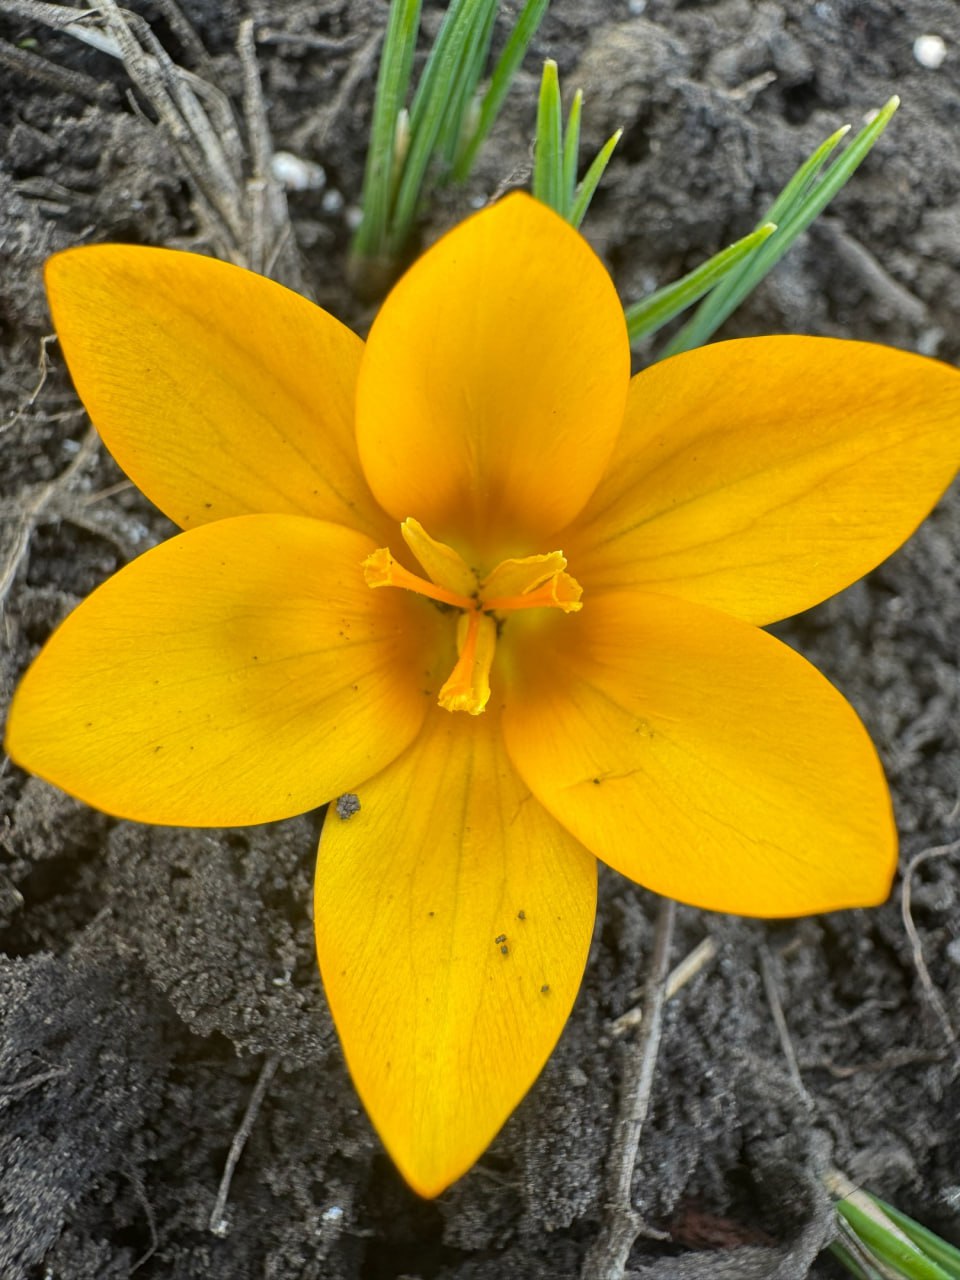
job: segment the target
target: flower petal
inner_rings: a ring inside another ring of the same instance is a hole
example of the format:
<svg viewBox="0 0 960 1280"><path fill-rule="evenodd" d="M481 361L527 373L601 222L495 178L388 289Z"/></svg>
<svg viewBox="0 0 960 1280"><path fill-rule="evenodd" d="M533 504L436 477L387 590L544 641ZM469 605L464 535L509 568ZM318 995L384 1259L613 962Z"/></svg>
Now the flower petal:
<svg viewBox="0 0 960 1280"><path fill-rule="evenodd" d="M354 432L355 386L363 345L360 339L333 317L296 294L254 273L192 253L108 244L65 251L48 260L46 282L53 317L75 385L105 443L127 475L182 528L251 512L305 514L358 528L382 540L383 519L360 471Z"/></svg>
<svg viewBox="0 0 960 1280"><path fill-rule="evenodd" d="M513 642L503 730L510 757L538 800L584 844L614 868L659 893L708 909L769 918L877 904L887 896L896 860L896 840L887 788L874 748L851 706L812 666L785 645L751 625L686 601L630 593L591 596L583 611Z"/></svg>
<svg viewBox="0 0 960 1280"><path fill-rule="evenodd" d="M576 530L564 534L564 549L585 591L624 586L681 596L762 625L810 607L848 585L882 561L910 535L945 490L960 463L960 373L943 364L888 348L850 341L782 336L716 343L653 366L633 379L623 432L608 470Z"/></svg>
<svg viewBox="0 0 960 1280"><path fill-rule="evenodd" d="M310 809L380 770L416 736L428 702L423 693L424 657L436 626L429 608L416 609L402 593L373 592L365 585L359 564L374 544L355 531L301 517L246 516L207 525L174 538L143 555L97 589L58 629L28 671L14 698L7 730L7 749L16 762L85 801L123 818L176 825L219 826L266 822Z"/></svg>
<svg viewBox="0 0 960 1280"><path fill-rule="evenodd" d="M331 807L325 823L317 865L315 916L319 959L324 985L356 1087L386 1147L411 1186L423 1196L436 1195L472 1166L533 1082L563 1029L580 983L593 928L596 894L596 861L534 801L505 756L494 712L474 718L433 709L417 742L389 768L358 789L359 811L345 821Z"/></svg>
<svg viewBox="0 0 960 1280"><path fill-rule="evenodd" d="M549 208L518 193L471 218L443 238L420 259L388 296L370 332L358 383L357 433L362 466L378 501L400 521L413 515L440 541L458 543L464 555L482 554L490 566L511 553L542 550L541 537L568 523L584 505L600 477L620 429L629 377L629 348L623 311L609 276L585 240Z"/></svg>

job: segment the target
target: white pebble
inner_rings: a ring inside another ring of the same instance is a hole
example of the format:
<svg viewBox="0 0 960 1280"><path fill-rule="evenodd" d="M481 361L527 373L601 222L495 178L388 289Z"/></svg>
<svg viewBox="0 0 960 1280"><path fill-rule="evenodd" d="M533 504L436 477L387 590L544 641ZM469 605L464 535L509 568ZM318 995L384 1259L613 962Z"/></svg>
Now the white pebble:
<svg viewBox="0 0 960 1280"><path fill-rule="evenodd" d="M321 190L325 185L327 177L322 166L285 151L277 151L271 157L271 170L274 177L287 191Z"/></svg>
<svg viewBox="0 0 960 1280"><path fill-rule="evenodd" d="M945 42L939 35L931 34L924 34L917 37L913 44L913 54L916 61L922 66L929 69L938 69L945 60L947 53L947 47Z"/></svg>
<svg viewBox="0 0 960 1280"><path fill-rule="evenodd" d="M343 1218L344 1214L343 1208L338 1205L332 1205L325 1210L322 1216L325 1221L330 1222L336 1222Z"/></svg>

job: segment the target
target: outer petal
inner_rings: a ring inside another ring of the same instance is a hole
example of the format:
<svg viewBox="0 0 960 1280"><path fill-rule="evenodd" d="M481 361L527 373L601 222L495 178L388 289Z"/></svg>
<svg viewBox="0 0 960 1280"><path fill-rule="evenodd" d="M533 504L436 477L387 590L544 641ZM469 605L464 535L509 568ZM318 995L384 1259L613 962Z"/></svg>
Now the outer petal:
<svg viewBox="0 0 960 1280"><path fill-rule="evenodd" d="M608 274L585 241L553 211L519 193L467 220L430 249L389 294L369 336L359 379L357 430L361 461L375 496L398 520L414 515L439 540L459 542L466 555L478 552L493 563L507 554L544 550L540 539L567 523L583 507L602 473L620 428L629 377L629 348L622 308Z"/></svg>
<svg viewBox="0 0 960 1280"><path fill-rule="evenodd" d="M173 521L186 528L216 519L255 512L305 514L359 528L379 538L382 519L360 471L354 436L354 396L363 343L337 320L295 293L250 272L196 254L107 244L54 255L46 267L46 282L52 313L74 382L100 434L124 471Z"/></svg>
<svg viewBox="0 0 960 1280"><path fill-rule="evenodd" d="M177 825L216 826L256 823L282 818L316 806L384 768L416 735L424 715L423 674L433 611L418 608L400 593L373 592L365 585L359 564L374 544L352 530L300 517L250 516L210 524L159 545L109 579L65 620L24 677L12 704L6 746L14 760L81 799L124 818Z"/></svg>
<svg viewBox="0 0 960 1280"><path fill-rule="evenodd" d="M607 473L576 530L564 535L564 550L585 590L624 586L681 596L762 624L803 610L853 582L895 550L926 516L960 465L960 374L944 364L884 347L830 339L770 337L718 343L655 365L633 379L623 433Z"/></svg>
<svg viewBox="0 0 960 1280"><path fill-rule="evenodd" d="M658 892L707 909L757 916L788 916L878 903L887 896L895 865L896 841L888 792L873 746L850 705L811 665L776 639L740 621L687 602L661 597L616 593L588 599L583 611L515 645L503 731L510 756L538 800L604 862Z"/></svg>
<svg viewBox="0 0 960 1280"><path fill-rule="evenodd" d="M532 1084L560 1034L578 989L592 934L596 894L596 862L533 800L505 757L494 712L477 719L434 709L417 741L400 759L357 791L361 809L346 822L329 810L318 857L315 912L319 960L326 991L357 1089L389 1152L410 1184L422 1195L435 1196L470 1167Z"/></svg>

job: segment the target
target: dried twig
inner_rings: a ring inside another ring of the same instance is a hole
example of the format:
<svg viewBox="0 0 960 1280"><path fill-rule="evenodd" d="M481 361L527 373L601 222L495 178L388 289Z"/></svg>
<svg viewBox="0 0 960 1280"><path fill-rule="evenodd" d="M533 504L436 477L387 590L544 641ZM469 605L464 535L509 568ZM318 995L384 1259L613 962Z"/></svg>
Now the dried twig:
<svg viewBox="0 0 960 1280"><path fill-rule="evenodd" d="M33 407L45 384L48 375L49 367L47 352L48 346L57 339L55 333L42 336L39 343L38 374L38 380L35 387L18 407L9 420L0 424L0 433L7 431L18 422L27 411Z"/></svg>
<svg viewBox="0 0 960 1280"><path fill-rule="evenodd" d="M232 1181L237 1165L254 1126L268 1088L279 1064L279 1055L269 1055L265 1060L247 1107L230 1147L214 1206L209 1221L209 1231L222 1238L229 1234L230 1224L225 1211Z"/></svg>
<svg viewBox="0 0 960 1280"><path fill-rule="evenodd" d="M640 1233L660 1238L667 1238L645 1223L632 1202L632 1185L642 1131L648 1111L661 1037L676 905L670 898L662 898L660 904L655 930L653 955L647 979L643 1021L636 1053L630 1055L626 1061L608 1171L605 1219L598 1238L586 1256L580 1280L622 1280L631 1248Z"/></svg>
<svg viewBox="0 0 960 1280"><path fill-rule="evenodd" d="M59 90L72 94L84 100L96 103L103 99L106 87L93 77L81 72L60 66L26 49L19 48L5 40L0 40L0 66L31 81L48 84Z"/></svg>
<svg viewBox="0 0 960 1280"><path fill-rule="evenodd" d="M957 1033L939 991L932 981L923 953L922 944L912 916L912 892L913 878L918 868L927 861L960 853L960 839L946 845L933 847L921 852L911 859L904 874L901 902L901 912L905 930L910 941L913 962L928 1001L942 1027L947 1044L957 1054Z"/></svg>
<svg viewBox="0 0 960 1280"><path fill-rule="evenodd" d="M383 38L381 30L375 31L353 55L349 69L332 100L306 116L292 133L290 144L295 151L300 151L310 139L321 146L326 142L329 132L344 112L354 112L358 89L363 82L375 78L377 61Z"/></svg>
<svg viewBox="0 0 960 1280"><path fill-rule="evenodd" d="M123 8L114 0L98 0L87 10L35 0L0 0L10 11L63 32L121 61L131 80L174 145L193 192L195 206L217 257L266 273L274 273L291 287L298 287L300 273L283 189L269 168L272 148L256 65L252 23L248 20L241 25L238 51L243 71L246 127L252 154L253 175L246 175L247 150L229 99L214 82L175 64L142 17ZM202 69L209 68L209 58L174 0L162 0L161 9L184 46Z"/></svg>
<svg viewBox="0 0 960 1280"><path fill-rule="evenodd" d="M18 523L13 538L13 546L0 570L0 609L2 609L16 576L17 571L28 549L31 536L45 509L58 493L66 489L95 453L98 443L98 436L94 429L90 427L71 463L53 480L39 488L29 502L18 513Z"/></svg>
<svg viewBox="0 0 960 1280"><path fill-rule="evenodd" d="M268 125L256 57L253 20L245 19L240 24L237 47L243 73L244 97L244 113L249 141L252 173L247 183L248 266L259 273L272 275L282 254L291 241L291 230L285 194L281 185L273 175L271 167L273 148ZM299 272L296 280L291 280L289 272L284 273L285 282L292 287L299 285Z"/></svg>
<svg viewBox="0 0 960 1280"><path fill-rule="evenodd" d="M143 1209L146 1217L151 1239L150 1245L131 1266L129 1272L131 1276L151 1259L159 1247L159 1239L154 1211L146 1192L142 1177L127 1157L122 1157L124 1171L132 1186L137 1200Z"/></svg>
<svg viewBox="0 0 960 1280"><path fill-rule="evenodd" d="M671 971L666 981L665 991L666 999L670 1000L706 966L717 954L717 945L712 937L707 936L681 961ZM621 1015L612 1023L611 1029L613 1036L618 1037L640 1026L643 1016L643 1004L638 1004Z"/></svg>
<svg viewBox="0 0 960 1280"><path fill-rule="evenodd" d="M812 1099L803 1081L779 994L773 959L767 944L763 943L760 948L761 973L765 992L779 1037L782 1050L790 1077L798 1093L808 1105L812 1105Z"/></svg>

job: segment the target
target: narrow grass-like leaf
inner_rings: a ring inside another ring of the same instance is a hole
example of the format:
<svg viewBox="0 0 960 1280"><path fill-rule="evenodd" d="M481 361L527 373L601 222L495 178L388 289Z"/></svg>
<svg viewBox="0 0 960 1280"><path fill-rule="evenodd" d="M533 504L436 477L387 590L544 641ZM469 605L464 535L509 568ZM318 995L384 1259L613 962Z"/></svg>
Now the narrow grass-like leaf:
<svg viewBox="0 0 960 1280"><path fill-rule="evenodd" d="M477 88L488 58L497 14L497 3L487 3L468 14L472 21L472 29L465 45L459 73L451 86L448 107L437 143L437 152L444 170L449 172L463 144L464 126L476 97Z"/></svg>
<svg viewBox="0 0 960 1280"><path fill-rule="evenodd" d="M856 1280L888 1280L885 1276L875 1267L864 1261L844 1244L835 1240L829 1247L829 1251L834 1255Z"/></svg>
<svg viewBox="0 0 960 1280"><path fill-rule="evenodd" d="M850 1197L837 1203L837 1211L845 1219L878 1262L894 1268L907 1280L954 1280L951 1274L930 1258L900 1229L878 1209L869 1213Z"/></svg>
<svg viewBox="0 0 960 1280"><path fill-rule="evenodd" d="M395 0L391 6L380 64L362 196L363 217L355 239L355 251L361 254L376 254L383 243L388 225L393 184L394 154L398 118L408 92L419 25L421 0Z"/></svg>
<svg viewBox="0 0 960 1280"><path fill-rule="evenodd" d="M941 1266L950 1276L952 1280L960 1280L960 1250L943 1239L901 1211L885 1202L877 1196L870 1197L889 1218L930 1258Z"/></svg>
<svg viewBox="0 0 960 1280"><path fill-rule="evenodd" d="M797 210L815 183L826 161L849 131L851 126L843 126L827 139L804 161L781 191L765 215L764 222L774 222L779 226ZM735 293L738 284L746 279L748 264L743 264L738 271L733 273L706 298L688 325L680 331L659 358L664 358L703 343L722 322L719 318Z"/></svg>
<svg viewBox="0 0 960 1280"><path fill-rule="evenodd" d="M840 139L836 133L800 169L771 208L767 218L778 223L778 231L748 257L735 277L729 277L705 299L692 318L667 346L660 358L702 345L741 303L826 206L849 179L882 133L899 104L899 99L893 96L851 143L840 157L822 173L817 173L824 161L813 163L825 148L832 149Z"/></svg>
<svg viewBox="0 0 960 1280"><path fill-rule="evenodd" d="M789 210L780 225L780 237L765 246L746 266L746 279L737 291L736 306L783 255L794 241L814 220L847 182L878 139L899 105L899 98L893 97L878 113L875 119L862 130L842 154L804 194L797 208Z"/></svg>
<svg viewBox="0 0 960 1280"><path fill-rule="evenodd" d="M779 194L767 214L768 220L784 219L798 207L816 181L824 165L838 145L850 131L851 126L845 125L838 129L816 149L798 169Z"/></svg>
<svg viewBox="0 0 960 1280"><path fill-rule="evenodd" d="M566 211L563 206L563 186L564 164L562 137L562 111L557 64L549 58L544 64L539 95L532 184L533 195L565 217Z"/></svg>
<svg viewBox="0 0 960 1280"><path fill-rule="evenodd" d="M625 309L630 341L634 343L655 332L713 288L777 229L775 224L770 221L718 253L679 280L663 287Z"/></svg>
<svg viewBox="0 0 960 1280"><path fill-rule="evenodd" d="M362 217L352 248L348 274L359 294L372 298L382 293L395 277L426 195L439 181L464 179L503 101L511 81L550 0L526 0L481 102L478 87L490 54L499 0L450 0L407 111L407 103L422 0L392 0L381 64L364 188Z"/></svg>
<svg viewBox="0 0 960 1280"><path fill-rule="evenodd" d="M578 89L575 93L568 116L563 140L562 155L563 176L562 181L564 214L568 217L573 205L575 194L579 157L580 130L583 96L582 90Z"/></svg>
<svg viewBox="0 0 960 1280"><path fill-rule="evenodd" d="M612 135L597 154L575 192L573 203L567 218L574 228L579 228L588 209L600 180L608 164L614 150L623 132L622 127Z"/></svg>
<svg viewBox="0 0 960 1280"><path fill-rule="evenodd" d="M549 0L527 0L521 12L492 74L490 83L483 97L473 132L463 145L452 172L453 181L463 181L468 176L478 152L499 112L517 70L546 11Z"/></svg>
<svg viewBox="0 0 960 1280"><path fill-rule="evenodd" d="M410 146L399 184L386 239L388 254L398 256L408 238L421 198L426 174L437 148L450 100L450 90L456 82L473 30L471 0L453 0L446 14L418 85L410 111ZM497 0L484 0L495 4Z"/></svg>
<svg viewBox="0 0 960 1280"><path fill-rule="evenodd" d="M449 86L451 74L455 71L463 46L470 35L470 0L451 0L442 21L421 73L410 109L411 127L415 132L430 118L441 115L446 106L446 96L440 97L436 91L441 85L445 88ZM485 9L492 0L479 0Z"/></svg>

